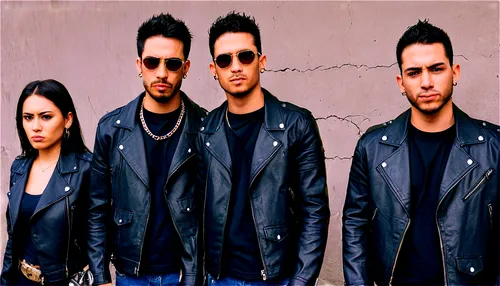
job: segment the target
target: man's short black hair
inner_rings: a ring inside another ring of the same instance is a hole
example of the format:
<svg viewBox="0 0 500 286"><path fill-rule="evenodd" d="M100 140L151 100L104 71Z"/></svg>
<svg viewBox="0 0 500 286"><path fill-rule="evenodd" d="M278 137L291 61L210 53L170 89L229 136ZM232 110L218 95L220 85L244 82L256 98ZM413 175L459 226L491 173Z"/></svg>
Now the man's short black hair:
<svg viewBox="0 0 500 286"><path fill-rule="evenodd" d="M451 42L449 37L446 32L439 28L429 23L427 18L423 20L425 21L418 20L418 23L408 28L398 41L396 51L398 65L401 73L402 71L402 53L405 48L411 45L416 44L428 44L441 43L444 47L446 56L449 59L450 65L453 65L453 51Z"/></svg>
<svg viewBox="0 0 500 286"><path fill-rule="evenodd" d="M238 13L234 11L230 11L227 15L218 17L215 21L210 28L209 33L209 46L212 57L214 56L214 45L217 39L221 36L226 33L236 33L240 32L249 33L253 36L255 45L259 53L262 53L261 43L260 32L259 28L255 21L255 18L244 13Z"/></svg>
<svg viewBox="0 0 500 286"><path fill-rule="evenodd" d="M143 23L138 30L137 37L137 49L138 55L141 59L146 40L151 37L158 36L162 36L168 38L172 38L180 40L183 44L183 53L186 59L188 58L190 50L192 35L190 31L184 22L175 18L168 13L166 14L162 13L158 15L155 15Z"/></svg>

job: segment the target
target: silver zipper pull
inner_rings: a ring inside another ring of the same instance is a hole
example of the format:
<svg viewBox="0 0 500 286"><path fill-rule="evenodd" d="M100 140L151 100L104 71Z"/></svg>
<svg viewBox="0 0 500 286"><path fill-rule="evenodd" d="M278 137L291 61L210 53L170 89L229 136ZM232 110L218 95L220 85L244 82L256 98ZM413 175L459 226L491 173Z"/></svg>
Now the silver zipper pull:
<svg viewBox="0 0 500 286"><path fill-rule="evenodd" d="M261 270L261 275L264 281L267 280L267 276L265 272L265 270Z"/></svg>

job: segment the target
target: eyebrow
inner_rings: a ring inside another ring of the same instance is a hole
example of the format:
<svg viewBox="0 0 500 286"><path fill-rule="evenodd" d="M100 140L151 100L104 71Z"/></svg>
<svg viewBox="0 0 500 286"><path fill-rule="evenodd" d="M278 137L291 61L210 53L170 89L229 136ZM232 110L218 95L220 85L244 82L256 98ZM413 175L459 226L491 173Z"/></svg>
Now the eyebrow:
<svg viewBox="0 0 500 286"><path fill-rule="evenodd" d="M43 111L37 114L39 115L43 115L48 114L53 112L49 110L47 111ZM34 115L31 113L27 112L23 112L23 115Z"/></svg>
<svg viewBox="0 0 500 286"><path fill-rule="evenodd" d="M406 69L405 68L405 72L414 71L419 71L423 69L420 67L410 67ZM435 68L439 66L444 65L444 62L439 62L427 67L427 69Z"/></svg>

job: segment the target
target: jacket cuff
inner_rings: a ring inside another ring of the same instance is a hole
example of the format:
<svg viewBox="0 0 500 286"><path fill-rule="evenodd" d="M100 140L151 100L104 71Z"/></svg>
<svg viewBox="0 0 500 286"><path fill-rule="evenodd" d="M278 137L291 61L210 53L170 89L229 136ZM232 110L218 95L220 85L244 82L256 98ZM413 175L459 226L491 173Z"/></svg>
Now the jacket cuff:
<svg viewBox="0 0 500 286"><path fill-rule="evenodd" d="M181 283L180 281L179 285L187 286L196 285L201 285L202 280L201 279L200 275L192 274L184 274L183 273Z"/></svg>
<svg viewBox="0 0 500 286"><path fill-rule="evenodd" d="M106 275L103 273L99 274L93 274L94 280L93 286L94 285L98 285L110 283L112 282L110 276L109 278L109 274L107 278Z"/></svg>
<svg viewBox="0 0 500 286"><path fill-rule="evenodd" d="M316 285L316 281L313 282L315 283L308 283L306 280L299 277L294 277L289 281L288 286L303 286Z"/></svg>

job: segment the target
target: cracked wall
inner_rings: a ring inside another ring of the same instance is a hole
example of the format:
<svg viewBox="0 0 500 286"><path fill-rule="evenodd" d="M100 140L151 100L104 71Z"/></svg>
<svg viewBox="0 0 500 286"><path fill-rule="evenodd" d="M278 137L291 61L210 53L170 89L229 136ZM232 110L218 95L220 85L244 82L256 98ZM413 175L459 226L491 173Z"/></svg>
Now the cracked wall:
<svg viewBox="0 0 500 286"><path fill-rule="evenodd" d="M208 109L216 108L226 97L209 72L208 28L215 18L231 10L243 11L255 16L261 28L263 51L268 57L268 64L262 78L263 85L281 99L310 109L316 117L326 150L331 220L328 244L320 284L342 285L341 254L341 213L352 155L357 139L371 126L394 118L410 105L400 94L395 79L398 69L395 56L395 45L400 35L419 18L428 18L449 33L456 53L454 60L462 66L462 74L454 95L454 101L469 114L499 124L499 81L498 2L300 2L64 2L49 1L45 2L1 2L1 10L1 167L0 203L1 225L0 250L5 249L5 222L4 217L10 165L20 150L15 128L14 116L17 99L24 85L34 79L54 78L64 82L72 95L80 117L87 145L92 148L97 121L102 115L131 100L143 89L135 69L135 38L137 29L143 20L160 11L169 12L185 21L194 34L191 55L192 63L188 78L184 81L183 90L195 100Z"/></svg>

